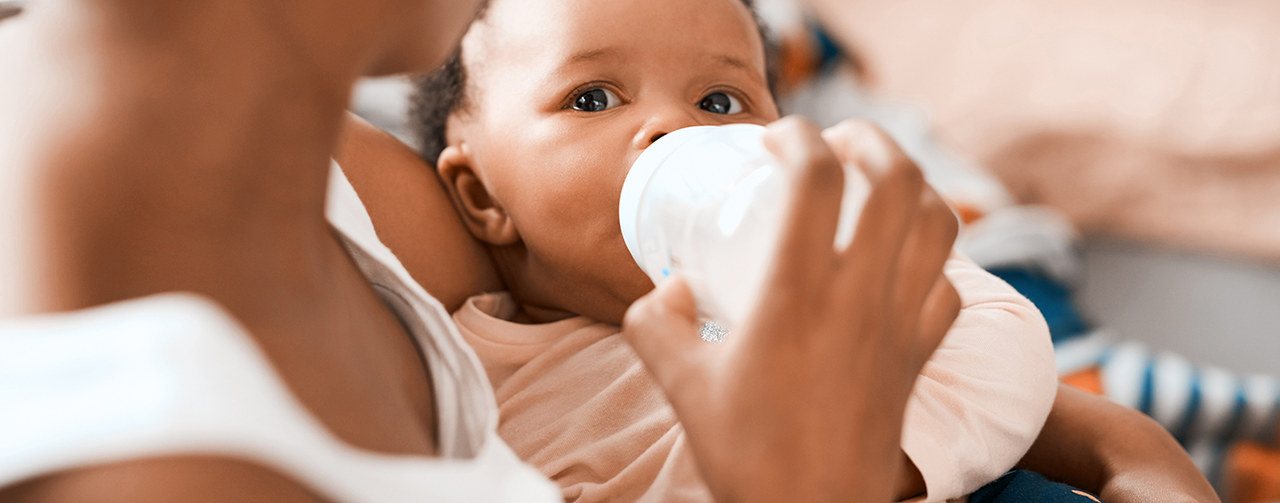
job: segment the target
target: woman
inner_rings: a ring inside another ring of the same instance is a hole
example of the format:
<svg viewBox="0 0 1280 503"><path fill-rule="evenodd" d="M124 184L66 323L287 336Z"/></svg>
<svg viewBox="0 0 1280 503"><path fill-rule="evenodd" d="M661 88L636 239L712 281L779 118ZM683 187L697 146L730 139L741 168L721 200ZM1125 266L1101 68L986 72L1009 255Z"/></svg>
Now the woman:
<svg viewBox="0 0 1280 503"><path fill-rule="evenodd" d="M361 75L425 69L438 62L477 8L475 1L348 0L186 2L46 0L0 23L0 166L0 231L10 238L0 254L6 342L28 348L60 339L39 337L40 327L76 318L55 313L78 310L93 321L114 316L91 308L116 301L134 319L148 320L175 305L196 306L175 326L146 328L149 333L194 331L182 322L210 321L214 346L228 333L246 333L269 364L264 383L283 383L283 401L296 400L294 425L316 424L321 444L353 447L358 452L333 459L399 456L412 460L467 452L445 430L493 427L484 415L445 421L466 389L439 365L472 362L456 350L432 357L426 347L448 338L433 326L429 304L404 301L413 288L385 293L385 277L374 291L368 278L391 271L375 250L325 223L326 170L352 83ZM777 278L775 290L845 296L861 331L848 335L835 320L762 315L730 350L700 359L676 358L639 336L671 323L684 293L676 283L633 308L632 331L655 373L666 380L697 370L705 385L668 389L690 429L708 481L726 499L888 499L902 406L913 378L955 313L956 295L938 274L956 230L944 207L927 194L909 162L876 167L878 213L908 215L866 226L851 250L867 256L848 264L828 246L805 245L831 239L839 196L839 159L862 154L847 144L837 157L812 127L795 122L774 129L785 156L805 181L782 265L797 274ZM123 455L121 449L100 456L8 432L49 464L40 471L13 462L1 500L83 499L104 501L272 499L372 499L369 479L344 485L351 473L318 475L285 449L264 453L200 448L200 432L183 433L175 445ZM784 328L812 334L814 342L794 358L831 379L801 381L794 371L760 372L755 362L781 363L775 354ZM749 470L722 455L745 436L781 446L764 470ZM822 354L854 354L851 345L869 347L895 364L855 366L846 361L821 361ZM433 495L441 499L497 498L478 484L458 483ZM177 290L199 297L158 306L138 297ZM491 470L493 486L516 487L525 470ZM496 440L482 431L473 455L484 461L511 462L488 454ZM797 399L796 389L819 401L846 409L833 415ZM751 414L765 404L794 412L765 420ZM204 417L257 416L224 408L206 409ZM72 348L97 340L76 324ZM215 396L239 375L230 372L209 391ZM148 429L137 433L140 444L162 445ZM824 424L836 416L868 418L862 423ZM713 391L733 400L694 404ZM46 410L27 402L14 408L38 415ZM190 424L152 416L165 429ZM121 399L99 405L129 412ZM505 496L527 501L538 494L512 492ZM898 260L904 242L918 251ZM82 390L73 378L68 393Z"/></svg>

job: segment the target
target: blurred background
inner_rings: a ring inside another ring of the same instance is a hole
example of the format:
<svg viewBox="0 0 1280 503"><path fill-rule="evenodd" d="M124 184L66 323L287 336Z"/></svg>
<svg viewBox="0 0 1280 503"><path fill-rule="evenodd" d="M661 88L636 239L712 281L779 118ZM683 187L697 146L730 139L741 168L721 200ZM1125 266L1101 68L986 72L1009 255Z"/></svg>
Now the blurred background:
<svg viewBox="0 0 1280 503"><path fill-rule="evenodd" d="M840 19L865 66L864 86L880 95L904 101L925 111L940 140L995 173L1020 203L1048 205L1062 212L1084 236L1079 295L1088 315L1124 334L1231 368L1280 376L1280 309L1270 308L1280 297L1280 57L1280 2L1247 0L1219 1L1086 0L1025 2L993 0L925 1L915 0L857 1L857 16Z"/></svg>

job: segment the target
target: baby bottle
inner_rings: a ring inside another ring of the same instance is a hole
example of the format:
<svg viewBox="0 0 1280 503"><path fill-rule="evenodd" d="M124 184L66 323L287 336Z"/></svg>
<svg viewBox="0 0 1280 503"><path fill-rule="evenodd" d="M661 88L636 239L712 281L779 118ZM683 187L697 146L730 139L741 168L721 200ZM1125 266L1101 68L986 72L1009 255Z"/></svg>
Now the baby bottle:
<svg viewBox="0 0 1280 503"><path fill-rule="evenodd" d="M656 284L671 274L680 273L691 288L700 316L707 322L701 334L705 340L719 340L748 314L768 273L788 208L792 175L763 147L764 127L750 124L734 124L721 126L695 126L674 131L660 138L639 156L625 179L620 198L619 217L624 240L635 261ZM852 237L854 226L868 187L862 175L846 170L845 192L834 246L844 247Z"/></svg>

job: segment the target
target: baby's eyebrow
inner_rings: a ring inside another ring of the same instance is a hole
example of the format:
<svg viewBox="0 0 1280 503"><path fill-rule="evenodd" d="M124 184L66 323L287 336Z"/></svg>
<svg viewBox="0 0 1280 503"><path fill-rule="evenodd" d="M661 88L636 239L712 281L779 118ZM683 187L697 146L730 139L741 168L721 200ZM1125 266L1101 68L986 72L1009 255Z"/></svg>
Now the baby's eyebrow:
<svg viewBox="0 0 1280 503"><path fill-rule="evenodd" d="M590 49L578 52L573 54L567 58L565 60L561 67L565 67L577 64L591 61L620 54L621 51L615 47L606 47L602 48Z"/></svg>
<svg viewBox="0 0 1280 503"><path fill-rule="evenodd" d="M718 55L713 58L715 62L749 72L753 70L752 66L744 60L727 55Z"/></svg>
<svg viewBox="0 0 1280 503"><path fill-rule="evenodd" d="M766 69L757 64L753 64L746 60L727 54L713 55L710 59L713 66L718 66L727 68L731 71L738 72L743 75L753 78L763 78L767 80Z"/></svg>

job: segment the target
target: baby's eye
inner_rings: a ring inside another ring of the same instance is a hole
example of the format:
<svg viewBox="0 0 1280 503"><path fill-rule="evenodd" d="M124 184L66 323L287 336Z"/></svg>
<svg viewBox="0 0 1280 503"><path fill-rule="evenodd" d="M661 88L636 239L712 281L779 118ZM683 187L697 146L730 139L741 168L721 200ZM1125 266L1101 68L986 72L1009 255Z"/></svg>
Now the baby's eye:
<svg viewBox="0 0 1280 503"><path fill-rule="evenodd" d="M584 92L576 97L572 106L576 110L588 112L596 112L611 108L621 103L619 99L613 92L600 88L594 88Z"/></svg>
<svg viewBox="0 0 1280 503"><path fill-rule="evenodd" d="M712 113L721 114L736 114L742 112L742 107L738 99L734 98L723 92L716 92L708 95L701 100L699 104L699 108Z"/></svg>

